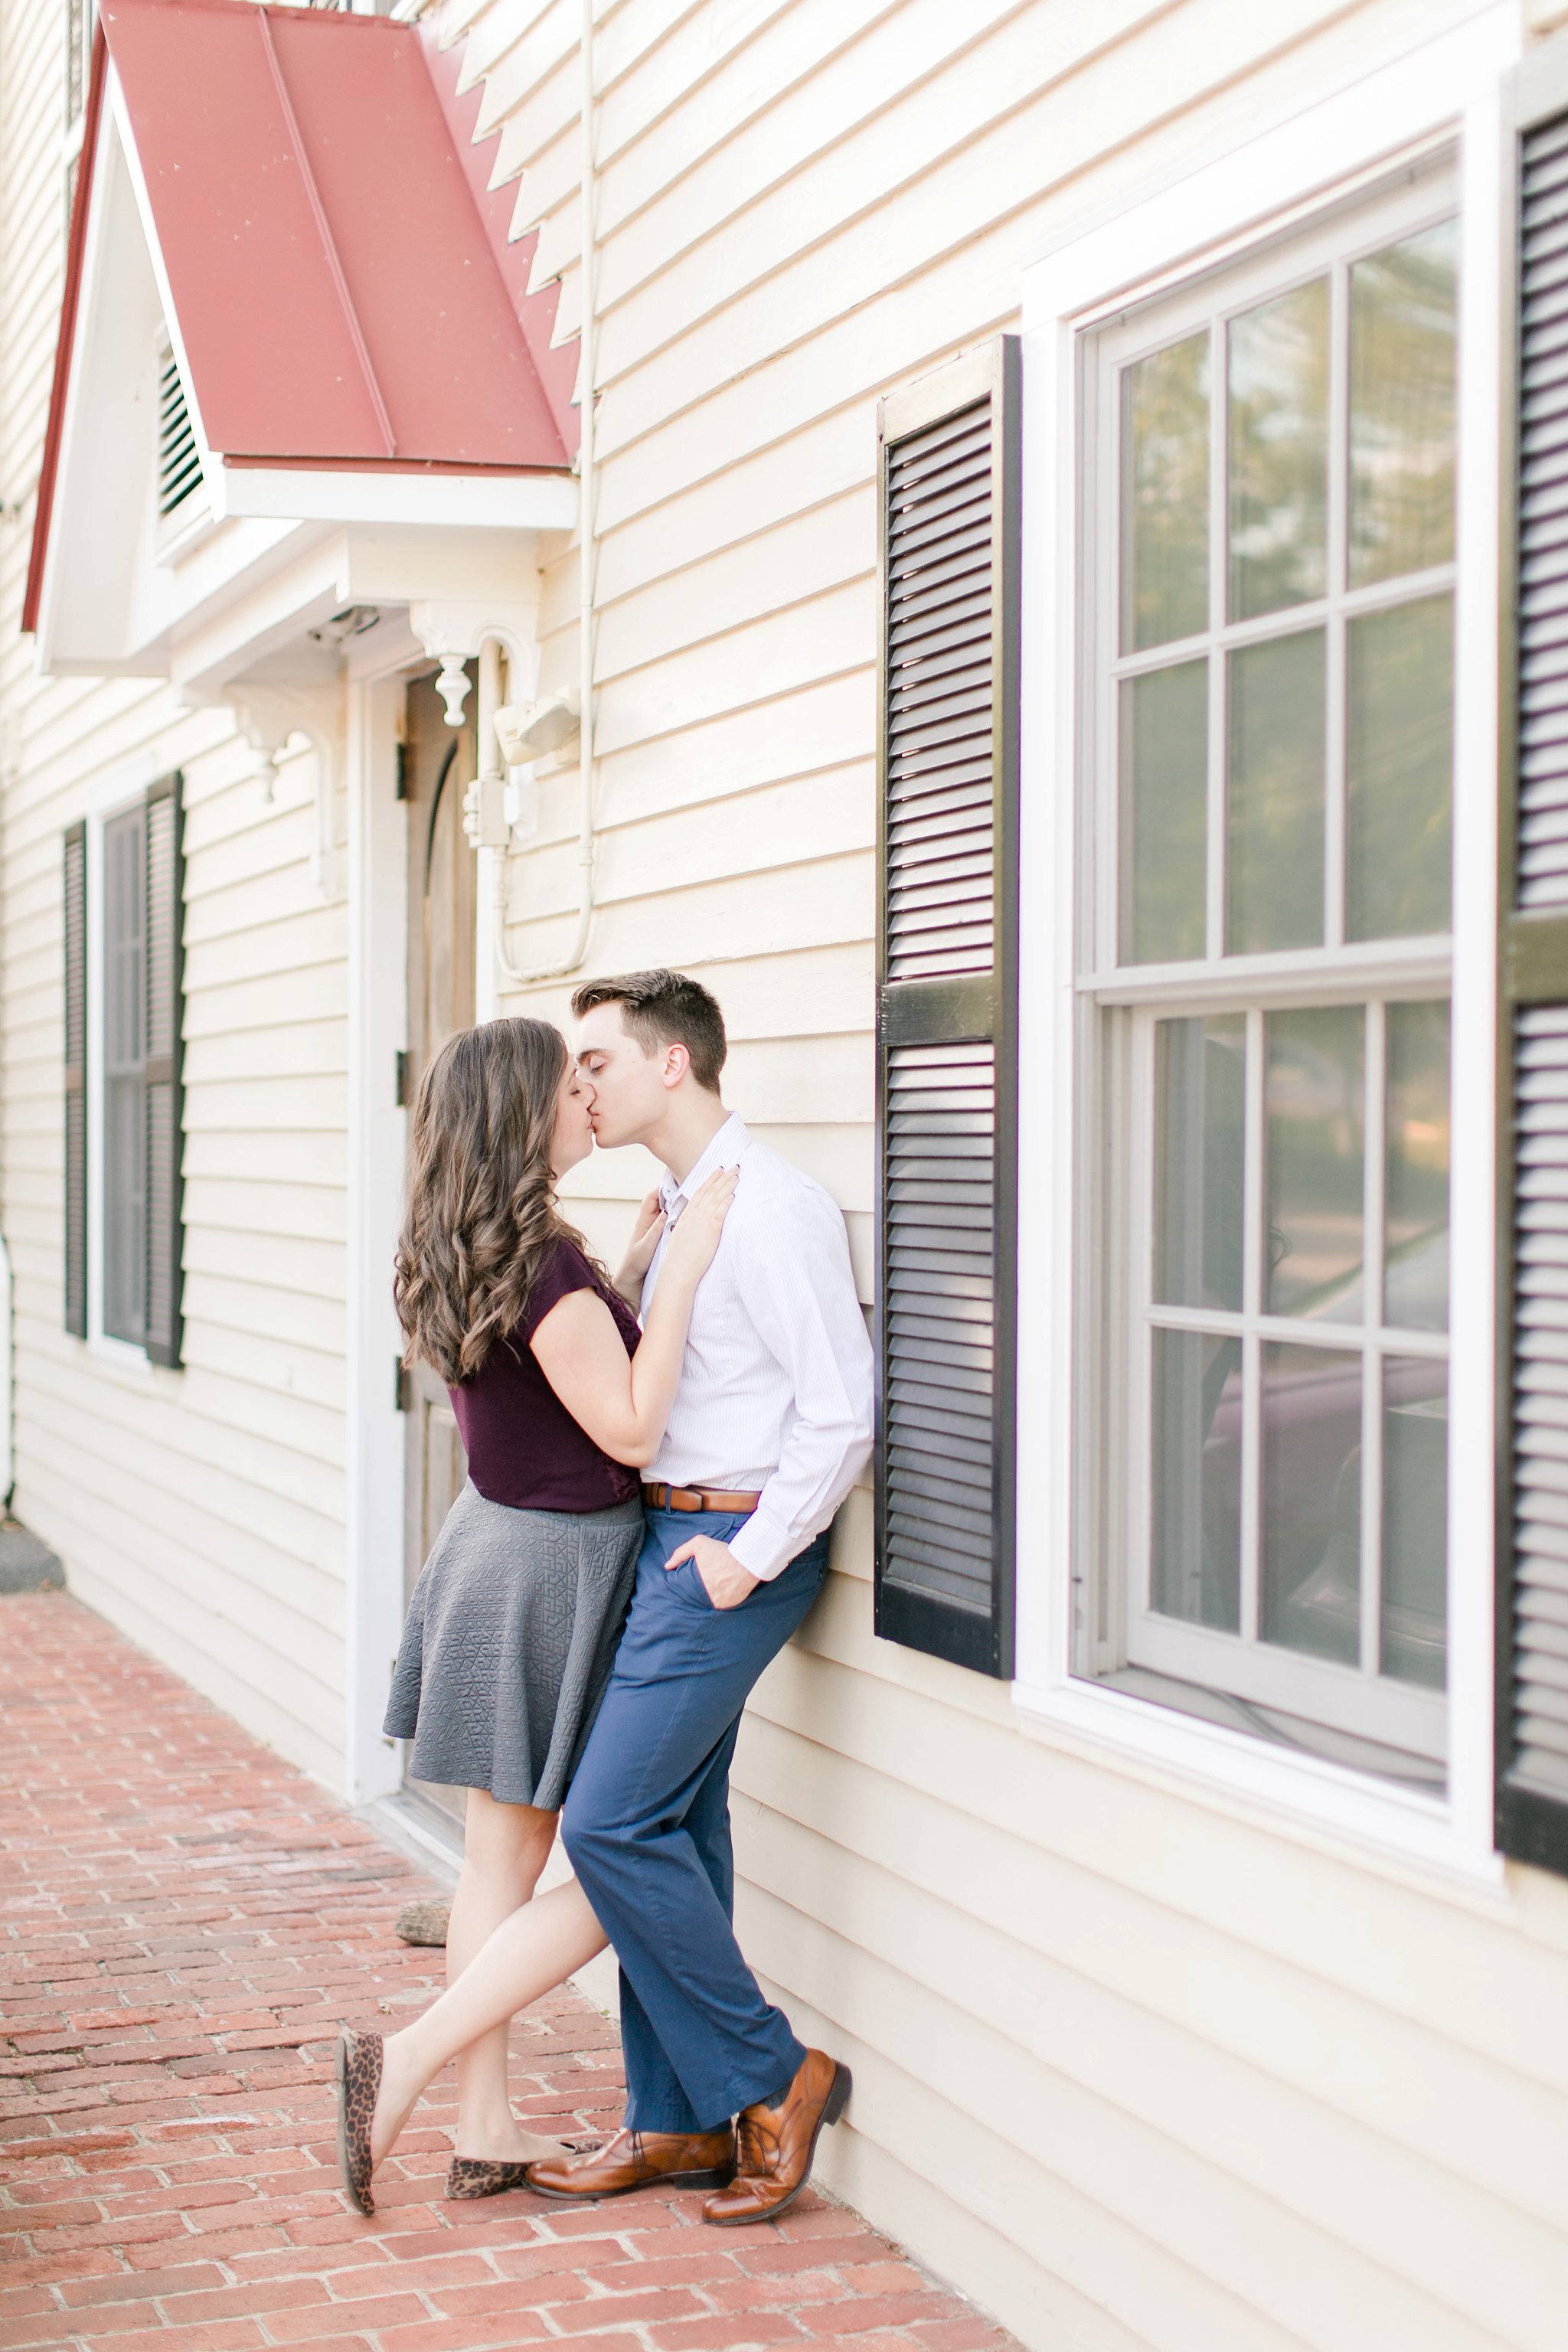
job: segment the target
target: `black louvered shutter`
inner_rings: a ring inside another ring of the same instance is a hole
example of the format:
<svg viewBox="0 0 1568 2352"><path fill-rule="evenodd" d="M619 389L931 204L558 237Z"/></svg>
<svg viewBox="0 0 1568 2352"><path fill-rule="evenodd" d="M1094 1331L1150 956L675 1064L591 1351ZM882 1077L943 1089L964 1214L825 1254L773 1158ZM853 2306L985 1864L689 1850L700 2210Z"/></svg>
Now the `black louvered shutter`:
<svg viewBox="0 0 1568 2352"><path fill-rule="evenodd" d="M1518 118L1517 316L1511 464L1505 467L1505 693L1511 691L1511 724L1505 726L1501 810L1500 1399L1497 1660L1497 1837L1505 1852L1568 1871L1568 111L1532 121L1523 105Z"/></svg>
<svg viewBox="0 0 1568 2352"><path fill-rule="evenodd" d="M181 1361L183 1225L182 1206L182 1131L183 879L181 776L176 772L151 788L145 813L145 1185L144 1345L153 1362L173 1366Z"/></svg>
<svg viewBox="0 0 1568 2352"><path fill-rule="evenodd" d="M79 823L68 829L64 837L63 877L64 1015L64 1320L68 1333L85 1339L88 1328L87 1243L87 932L85 825Z"/></svg>
<svg viewBox="0 0 1568 2352"><path fill-rule="evenodd" d="M1016 1202L1016 923L1019 465L1018 339L1006 338L883 401L879 416L883 636L879 725L878 1404L876 1629L884 1637L997 1676L1013 1673L1014 1378Z"/></svg>

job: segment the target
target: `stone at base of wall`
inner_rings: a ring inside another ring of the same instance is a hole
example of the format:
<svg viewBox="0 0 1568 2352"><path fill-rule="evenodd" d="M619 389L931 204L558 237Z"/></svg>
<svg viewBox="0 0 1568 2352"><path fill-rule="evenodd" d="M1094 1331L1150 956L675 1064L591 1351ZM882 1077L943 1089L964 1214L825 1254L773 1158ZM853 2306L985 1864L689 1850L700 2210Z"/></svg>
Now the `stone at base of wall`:
<svg viewBox="0 0 1568 2352"><path fill-rule="evenodd" d="M416 1946L444 1947L447 1941L450 1910L450 1902L424 1899L405 1904L397 1913L393 1930L404 1943Z"/></svg>
<svg viewBox="0 0 1568 2352"><path fill-rule="evenodd" d="M65 1589L66 1580L62 1561L44 1541L14 1519L0 1520L0 1594Z"/></svg>

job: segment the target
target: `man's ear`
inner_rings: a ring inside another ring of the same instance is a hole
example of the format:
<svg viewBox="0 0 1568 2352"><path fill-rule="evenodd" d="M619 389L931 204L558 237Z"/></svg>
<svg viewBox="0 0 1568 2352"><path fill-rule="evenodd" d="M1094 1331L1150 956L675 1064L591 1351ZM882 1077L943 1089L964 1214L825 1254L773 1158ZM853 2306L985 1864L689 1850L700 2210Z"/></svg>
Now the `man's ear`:
<svg viewBox="0 0 1568 2352"><path fill-rule="evenodd" d="M671 1043L666 1047L661 1075L662 1083L671 1091L684 1080L690 1065L689 1048L679 1043Z"/></svg>

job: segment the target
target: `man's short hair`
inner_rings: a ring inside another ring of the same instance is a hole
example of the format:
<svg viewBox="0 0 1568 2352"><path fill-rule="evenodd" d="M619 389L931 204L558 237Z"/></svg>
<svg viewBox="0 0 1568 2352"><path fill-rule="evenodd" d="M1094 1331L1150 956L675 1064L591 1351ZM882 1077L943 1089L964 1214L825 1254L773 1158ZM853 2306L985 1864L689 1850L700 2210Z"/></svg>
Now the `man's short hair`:
<svg viewBox="0 0 1568 2352"><path fill-rule="evenodd" d="M572 1012L579 1019L593 1007L618 1003L626 1029L648 1055L660 1045L679 1043L688 1049L692 1075L702 1087L717 1094L727 1054L727 1040L721 1010L713 995L697 981L666 968L590 982L578 988L572 998Z"/></svg>

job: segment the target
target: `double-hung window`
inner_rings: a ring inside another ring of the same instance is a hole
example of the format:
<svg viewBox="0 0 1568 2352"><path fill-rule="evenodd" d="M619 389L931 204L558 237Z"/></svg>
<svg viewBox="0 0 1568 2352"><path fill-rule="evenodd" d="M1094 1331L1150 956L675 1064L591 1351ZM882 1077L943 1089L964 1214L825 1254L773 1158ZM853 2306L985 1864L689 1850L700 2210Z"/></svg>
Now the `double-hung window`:
<svg viewBox="0 0 1568 2352"><path fill-rule="evenodd" d="M1434 170L1100 326L1086 345L1091 624L1084 678L1086 810L1080 953L1085 1134L1080 1290L1096 1409L1086 1417L1072 1671L1199 1717L1414 1785L1441 1785L1444 1764L1457 236L1452 183Z"/></svg>
<svg viewBox="0 0 1568 2352"><path fill-rule="evenodd" d="M64 1054L64 1321L71 1334L169 1366L180 1364L183 1340L183 895L182 779L177 772L67 830L63 844Z"/></svg>

